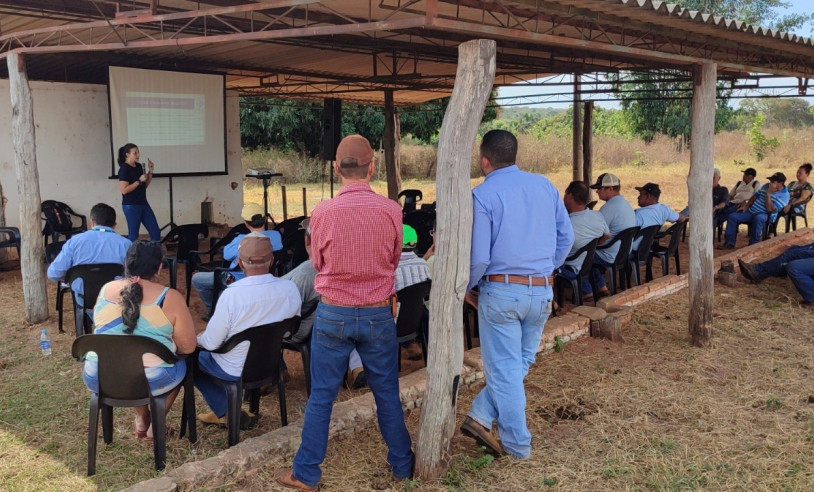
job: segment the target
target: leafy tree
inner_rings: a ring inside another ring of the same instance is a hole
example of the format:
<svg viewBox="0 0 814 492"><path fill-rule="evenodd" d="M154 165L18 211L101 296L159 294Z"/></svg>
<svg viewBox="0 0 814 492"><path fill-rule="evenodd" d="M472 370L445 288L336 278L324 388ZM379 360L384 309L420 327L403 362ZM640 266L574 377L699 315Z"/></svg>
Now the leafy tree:
<svg viewBox="0 0 814 492"><path fill-rule="evenodd" d="M812 20L812 16L808 14L794 14L781 16L777 13L777 9L784 9L791 6L790 1L780 0L675 0L675 3L685 8L728 18L741 20L748 23L785 31L790 31L803 26Z"/></svg>
<svg viewBox="0 0 814 492"><path fill-rule="evenodd" d="M750 132L750 145L753 153L759 162L763 160L767 155L767 154L772 152L781 144L777 138L768 138L762 131L765 120L765 116L759 113L756 117Z"/></svg>
<svg viewBox="0 0 814 492"><path fill-rule="evenodd" d="M767 126L787 128L802 128L814 125L814 115L812 115L810 106L805 100L797 98L789 99L749 99L741 101L740 108L745 115L744 120L749 121L750 125L754 122L755 115L762 114L765 116L765 122Z"/></svg>

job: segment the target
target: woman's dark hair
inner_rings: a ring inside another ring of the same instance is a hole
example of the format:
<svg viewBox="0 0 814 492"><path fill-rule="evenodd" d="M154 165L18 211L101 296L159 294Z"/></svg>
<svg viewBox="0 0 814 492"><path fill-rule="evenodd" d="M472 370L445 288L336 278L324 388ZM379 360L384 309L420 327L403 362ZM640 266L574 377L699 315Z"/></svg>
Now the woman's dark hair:
<svg viewBox="0 0 814 492"><path fill-rule="evenodd" d="M812 164L808 163L804 163L804 164L800 166L800 168L804 169L806 173L806 175L810 175L810 174L812 170Z"/></svg>
<svg viewBox="0 0 814 492"><path fill-rule="evenodd" d="M124 271L126 280L132 280L136 277L147 279L152 279L158 271L164 255L164 251L161 243L144 240L138 240L131 245L127 252ZM127 282L120 293L120 303L122 307L122 319L125 326L124 332L128 334L133 333L140 315L140 306L143 299L143 290L139 282Z"/></svg>
<svg viewBox="0 0 814 492"><path fill-rule="evenodd" d="M119 148L117 161L119 165L123 165L125 163L127 154L134 148L138 146L132 143L128 143L123 146Z"/></svg>

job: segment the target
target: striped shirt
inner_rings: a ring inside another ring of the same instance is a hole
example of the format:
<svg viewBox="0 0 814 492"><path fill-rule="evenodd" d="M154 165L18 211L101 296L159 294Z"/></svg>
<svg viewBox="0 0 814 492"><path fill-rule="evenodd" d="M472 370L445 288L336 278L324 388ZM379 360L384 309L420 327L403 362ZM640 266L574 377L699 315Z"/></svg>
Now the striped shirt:
<svg viewBox="0 0 814 492"><path fill-rule="evenodd" d="M351 306L359 306L377 303L385 300L394 293L394 272L399 262L402 243L402 212L398 203L376 194L367 183L351 183L343 186L335 198L319 203L313 211L310 224L312 235L312 248L311 259L318 272L315 279L315 290L337 304Z"/></svg>
<svg viewBox="0 0 814 492"><path fill-rule="evenodd" d="M762 186L755 194L755 200L749 209L749 212L753 214L758 214L767 213L766 202L766 192L770 182ZM772 193L771 198L773 204L775 208L775 212L770 214L770 220L774 220L778 213L789 201L789 194L787 189L785 186L782 190Z"/></svg>
<svg viewBox="0 0 814 492"><path fill-rule="evenodd" d="M425 281L431 279L429 268L427 263L424 259L419 257L412 251L402 252L398 266L395 272L395 289L397 292L405 288Z"/></svg>

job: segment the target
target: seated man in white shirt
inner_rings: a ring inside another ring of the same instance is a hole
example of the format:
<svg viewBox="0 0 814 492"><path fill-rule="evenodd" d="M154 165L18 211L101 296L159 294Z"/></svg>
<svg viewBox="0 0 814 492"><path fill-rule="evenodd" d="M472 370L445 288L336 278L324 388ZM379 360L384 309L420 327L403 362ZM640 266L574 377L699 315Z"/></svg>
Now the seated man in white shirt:
<svg viewBox="0 0 814 492"><path fill-rule="evenodd" d="M267 236L259 232L252 232L243 238L238 247L238 265L246 276L229 285L221 296L205 331L198 336L198 346L203 349L198 354L198 370L195 375L195 385L201 393L212 411L198 416L202 423L227 425L227 392L215 383L210 375L224 380L235 381L240 378L248 351L249 342L243 342L227 354L214 354L209 351L218 349L231 337L249 328L286 319L300 314L301 298L295 284L288 280L279 279L268 273L273 257L272 245ZM255 417L247 414L241 417L241 425L249 424Z"/></svg>

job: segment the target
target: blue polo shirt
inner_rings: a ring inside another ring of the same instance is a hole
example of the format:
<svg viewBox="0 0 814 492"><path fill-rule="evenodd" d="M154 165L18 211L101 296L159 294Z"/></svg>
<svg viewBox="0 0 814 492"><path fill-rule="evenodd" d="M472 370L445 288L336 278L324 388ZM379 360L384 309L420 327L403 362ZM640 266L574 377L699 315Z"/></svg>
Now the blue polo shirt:
<svg viewBox="0 0 814 492"><path fill-rule="evenodd" d="M111 227L101 226L95 226L90 230L73 236L67 240L58 256L49 266L47 270L47 277L52 280L59 281L63 279L70 268L77 265L107 263L115 263L124 264L127 252L132 243L129 239L118 234ZM83 294L83 285L81 279L77 279L71 284L71 289L78 294Z"/></svg>

